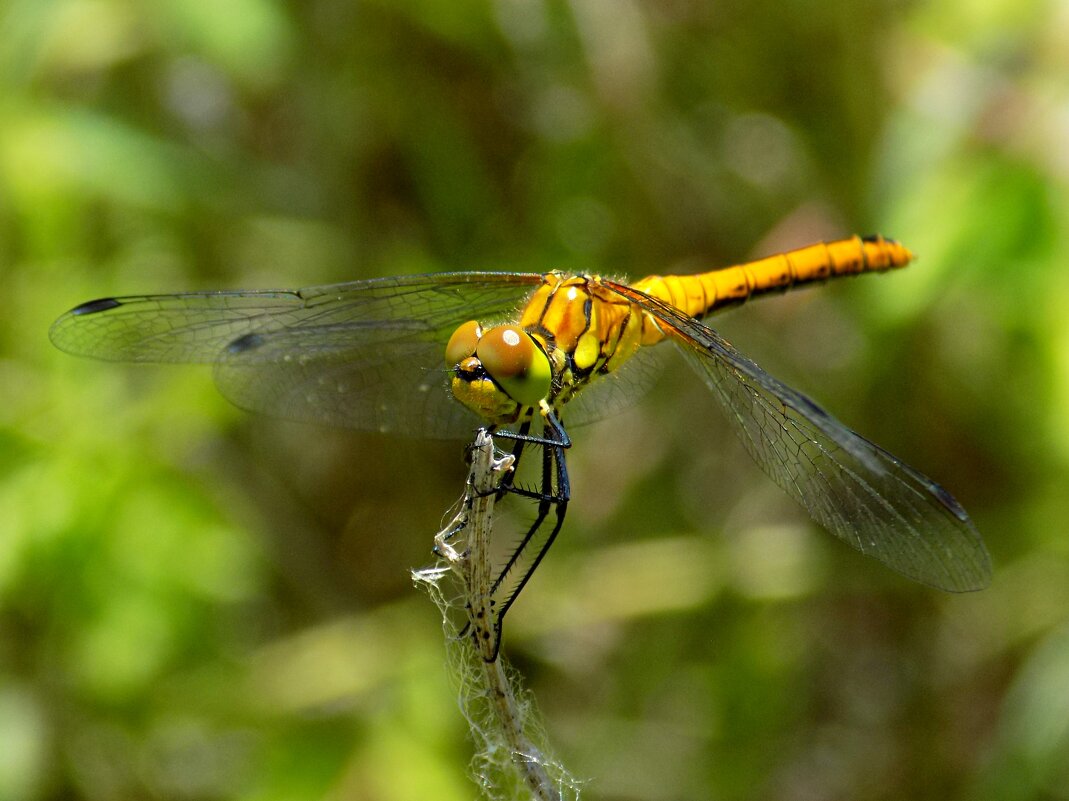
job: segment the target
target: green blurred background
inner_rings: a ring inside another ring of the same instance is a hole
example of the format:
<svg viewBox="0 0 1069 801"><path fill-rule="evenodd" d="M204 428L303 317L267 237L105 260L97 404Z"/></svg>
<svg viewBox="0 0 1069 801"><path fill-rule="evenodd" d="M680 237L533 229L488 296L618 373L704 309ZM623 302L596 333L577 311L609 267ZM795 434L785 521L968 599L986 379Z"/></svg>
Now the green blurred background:
<svg viewBox="0 0 1069 801"><path fill-rule="evenodd" d="M578 269L630 276L712 268L826 238L878 231L901 239L921 256L911 269L764 300L714 323L768 370L819 399L837 416L945 484L971 512L994 556L995 583L985 592L955 598L909 583L822 534L752 465L725 427L712 395L678 363L634 411L573 433L574 503L561 541L510 615L505 648L536 694L556 753L597 799L1069 799L1069 779L1069 9L1065 2L990 1L608 0L309 0L5 0L0 10L0 799L470 799L477 793L465 774L471 749L445 671L438 613L409 583L464 478L461 446L322 430L249 417L218 398L207 369L118 366L77 360L51 349L46 328L64 309L95 296L192 289L286 287L403 273L459 269Z"/></svg>

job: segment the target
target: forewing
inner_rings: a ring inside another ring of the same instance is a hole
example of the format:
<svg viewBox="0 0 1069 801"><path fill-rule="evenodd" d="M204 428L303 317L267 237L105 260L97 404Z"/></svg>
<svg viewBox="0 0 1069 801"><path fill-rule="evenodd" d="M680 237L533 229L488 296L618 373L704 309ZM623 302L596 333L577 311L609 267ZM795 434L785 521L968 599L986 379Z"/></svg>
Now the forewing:
<svg viewBox="0 0 1069 801"><path fill-rule="evenodd" d="M466 320L496 321L510 317L529 291L543 279L537 274L461 272L369 280L297 290L212 292L109 298L82 304L58 319L49 333L54 343L64 351L108 360L147 362L194 362L215 364L215 378L223 394L239 406L282 418L375 430L399 430L427 436L463 436L479 422L447 394L444 346L455 327Z"/></svg>
<svg viewBox="0 0 1069 801"><path fill-rule="evenodd" d="M607 284L654 315L666 334L681 346L686 359L723 402L747 450L766 473L809 512L813 519L848 544L912 579L947 591L969 591L986 587L991 577L990 559L979 535L964 509L944 488L873 443L848 429L810 399L771 377L713 330L675 308L624 285Z"/></svg>
<svg viewBox="0 0 1069 801"><path fill-rule="evenodd" d="M254 344L231 353L215 365L214 378L221 393L238 406L277 418L361 429L437 438L468 437L480 425L477 417L453 398L448 389L448 372L443 360L444 344L450 333L440 331L403 334L399 332L387 341L378 341L378 337L366 337L369 331L350 331L341 326L335 330L315 329L315 348L309 352L308 329L285 330L263 335L255 334Z"/></svg>

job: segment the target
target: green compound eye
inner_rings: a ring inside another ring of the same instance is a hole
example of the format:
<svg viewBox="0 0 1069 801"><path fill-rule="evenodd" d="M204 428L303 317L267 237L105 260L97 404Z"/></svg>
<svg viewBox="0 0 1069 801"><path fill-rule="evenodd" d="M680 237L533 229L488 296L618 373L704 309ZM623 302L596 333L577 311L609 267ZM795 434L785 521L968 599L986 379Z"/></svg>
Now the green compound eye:
<svg viewBox="0 0 1069 801"><path fill-rule="evenodd" d="M472 320L464 323L455 330L450 339L445 350L445 359L447 366L453 367L474 354L481 334L481 329L477 321Z"/></svg>
<svg viewBox="0 0 1069 801"><path fill-rule="evenodd" d="M499 326L484 332L478 343L477 356L488 374L516 401L526 406L535 406L549 395L552 379L552 372L549 360L530 335L521 329L513 326Z"/></svg>

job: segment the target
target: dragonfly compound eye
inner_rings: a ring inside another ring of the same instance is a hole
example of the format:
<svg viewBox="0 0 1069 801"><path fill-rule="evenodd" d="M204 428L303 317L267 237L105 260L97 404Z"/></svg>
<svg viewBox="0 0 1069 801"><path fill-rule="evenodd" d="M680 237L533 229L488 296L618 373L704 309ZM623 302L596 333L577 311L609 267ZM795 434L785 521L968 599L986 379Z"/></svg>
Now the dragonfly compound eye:
<svg viewBox="0 0 1069 801"><path fill-rule="evenodd" d="M499 326L484 332L478 343L477 356L487 373L516 401L526 406L534 406L548 396L551 387L552 373L549 359L529 334L516 326Z"/></svg>
<svg viewBox="0 0 1069 801"><path fill-rule="evenodd" d="M445 359L447 366L452 367L457 365L465 359L474 355L479 339L482 334L481 327L477 321L472 320L464 323L456 329L450 338L445 351Z"/></svg>

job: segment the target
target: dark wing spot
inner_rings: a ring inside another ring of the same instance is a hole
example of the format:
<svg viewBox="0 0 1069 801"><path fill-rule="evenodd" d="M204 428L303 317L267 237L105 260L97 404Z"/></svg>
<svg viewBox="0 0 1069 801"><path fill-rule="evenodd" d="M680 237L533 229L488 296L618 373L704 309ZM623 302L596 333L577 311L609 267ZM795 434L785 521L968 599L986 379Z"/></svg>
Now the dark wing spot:
<svg viewBox="0 0 1069 801"><path fill-rule="evenodd" d="M929 487L932 494L947 510L960 520L967 522L969 518L966 512L952 495L940 485L932 482Z"/></svg>
<svg viewBox="0 0 1069 801"><path fill-rule="evenodd" d="M248 333L234 340L227 346L226 351L231 354L239 354L251 351L262 346L265 342L264 337L256 333Z"/></svg>
<svg viewBox="0 0 1069 801"><path fill-rule="evenodd" d="M798 393L794 403L790 404L795 407L798 411L809 416L809 417L827 421L831 420L829 413L805 395Z"/></svg>
<svg viewBox="0 0 1069 801"><path fill-rule="evenodd" d="M70 311L70 315L83 315L101 312L116 308L123 304L114 298L102 298L81 304Z"/></svg>

